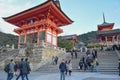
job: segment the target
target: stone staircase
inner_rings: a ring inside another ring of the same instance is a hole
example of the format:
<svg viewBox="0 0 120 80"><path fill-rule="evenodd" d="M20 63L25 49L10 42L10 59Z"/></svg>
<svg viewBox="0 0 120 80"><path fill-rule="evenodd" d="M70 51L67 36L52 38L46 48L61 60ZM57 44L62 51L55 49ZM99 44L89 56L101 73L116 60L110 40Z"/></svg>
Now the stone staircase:
<svg viewBox="0 0 120 80"><path fill-rule="evenodd" d="M59 72L59 64L60 64L62 59L64 59L68 61L69 60L71 60L73 65L74 65L73 68L74 71L77 70L79 61L82 56L86 54L82 53L78 53L78 57L77 60L74 56L72 60L71 55L70 53L65 53L67 54L61 55L59 57L58 64L56 65L51 64L51 61L50 61L46 64L41 67L37 70L36 71L43 73L54 73Z"/></svg>
<svg viewBox="0 0 120 80"><path fill-rule="evenodd" d="M102 73L116 74L118 74L118 58L119 58L116 52L114 51L105 51L103 52L99 52L98 57L99 55L98 60L100 64L99 66L100 70L98 70Z"/></svg>
<svg viewBox="0 0 120 80"><path fill-rule="evenodd" d="M12 50L5 53L1 53L0 56L0 62L4 61L5 60L10 57L16 56L19 52L19 50L17 49L13 50Z"/></svg>
<svg viewBox="0 0 120 80"><path fill-rule="evenodd" d="M118 57L115 51L105 51L101 52L98 52L99 69L100 74L101 73L112 74L118 74ZM46 64L42 65L39 69L35 70L38 72L45 73L52 73L59 72L59 65L62 59L69 60L71 60L73 67L73 71L82 72L84 71L82 70L78 70L78 65L81 58L86 55L85 52L80 52L76 53L78 54L77 60L74 56L72 60L71 55L70 53L62 54L61 54L57 57L59 57L58 64L56 65L52 65L51 62L52 59L46 62ZM17 57L19 53L19 50L17 49L15 50L13 50L6 53L1 53L0 56L0 63L1 64L5 63L3 62L13 57ZM87 72L90 72L90 70L87 70ZM1 69L1 65L0 65L0 69Z"/></svg>
<svg viewBox="0 0 120 80"><path fill-rule="evenodd" d="M102 52L98 52L98 56L99 66L99 71L100 73L109 74L118 74L118 68L117 70L118 64L118 57L115 51L104 51ZM37 71L40 72L44 73L48 73L51 72L49 73L59 72L59 69L58 69L61 59L63 58L67 60L71 60L72 62L73 67L73 71L81 72L85 72L82 70L78 70L78 65L81 58L86 55L84 52L80 52L76 53L78 54L77 60L74 56L72 60L70 53L64 54L66 55L59 56L59 61L57 65L53 65L49 62L43 66L38 69ZM90 72L90 70L85 71L88 72Z"/></svg>
<svg viewBox="0 0 120 80"><path fill-rule="evenodd" d="M16 58L19 53L19 49L14 49L16 50L13 50L3 53L0 54L0 69L2 70L4 66L5 62L9 61L8 60L8 59L12 59L13 57Z"/></svg>
<svg viewBox="0 0 120 80"><path fill-rule="evenodd" d="M118 57L115 51L104 51L102 52L98 52L98 57L99 67L99 71L100 73L111 74L118 74ZM80 59L73 59L72 61L73 67L73 71L85 72L82 70L78 70L78 64L81 57L85 55L85 53L78 53L78 58ZM90 70L87 70L87 72L90 72ZM69 55L68 58L70 58Z"/></svg>
<svg viewBox="0 0 120 80"><path fill-rule="evenodd" d="M64 59L70 54L68 53L64 54L57 56L59 57L58 60L58 64L56 65L55 63L53 66L52 61L52 59L46 63L46 64L42 66L38 69L35 71L42 73L54 73L59 72L59 65L62 59Z"/></svg>

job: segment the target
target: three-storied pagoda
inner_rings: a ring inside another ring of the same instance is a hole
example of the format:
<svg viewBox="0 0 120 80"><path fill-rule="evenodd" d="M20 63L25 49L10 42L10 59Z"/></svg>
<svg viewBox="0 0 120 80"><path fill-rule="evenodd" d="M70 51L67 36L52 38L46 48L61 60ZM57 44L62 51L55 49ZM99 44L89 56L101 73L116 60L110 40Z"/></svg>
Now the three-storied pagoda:
<svg viewBox="0 0 120 80"><path fill-rule="evenodd" d="M10 17L2 18L6 21L14 25L19 27L19 28L14 30L18 35L19 36L18 43L18 48L23 47L25 47L26 44L34 43L37 47L40 43L40 41L44 41L45 43L50 45L57 46L57 40L58 34L62 33L64 31L59 27L71 24L73 21L66 15L65 14L61 9L59 0L49 0L45 2L44 3L29 9L19 13L11 16Z"/></svg>
<svg viewBox="0 0 120 80"><path fill-rule="evenodd" d="M98 42L101 43L107 43L107 45L111 45L112 43L112 45L117 42L118 42L118 37L120 33L120 29L113 29L114 25L114 23L108 23L105 21L105 17L103 13L103 20L104 20L103 24L98 25L98 30L97 34Z"/></svg>

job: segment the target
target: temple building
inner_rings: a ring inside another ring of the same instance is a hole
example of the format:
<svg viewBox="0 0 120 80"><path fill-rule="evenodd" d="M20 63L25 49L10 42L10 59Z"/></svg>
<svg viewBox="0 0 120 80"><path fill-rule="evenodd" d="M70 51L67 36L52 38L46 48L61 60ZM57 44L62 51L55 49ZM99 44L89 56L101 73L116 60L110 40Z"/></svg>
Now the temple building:
<svg viewBox="0 0 120 80"><path fill-rule="evenodd" d="M75 47L77 40L77 35L75 34L71 35L61 36L63 37L61 38L72 41L73 45L73 47Z"/></svg>
<svg viewBox="0 0 120 80"><path fill-rule="evenodd" d="M63 31L60 27L68 25L72 23L73 22L61 9L60 3L59 0L47 0L47 1L37 6L31 8L22 12L16 14L9 17L2 18L7 22L10 23L18 27L20 27L16 29L13 31L17 33L19 37L18 42L18 48L25 47L26 47L26 44L31 44L31 43L35 45L36 46L40 46L38 45L42 42L40 41L44 41L46 44L54 46L57 46L57 39L58 35L62 33Z"/></svg>
<svg viewBox="0 0 120 80"><path fill-rule="evenodd" d="M105 21L105 17L103 13L103 20L104 20L103 24L98 25L97 28L98 26L97 36L98 42L102 44L112 45L118 43L119 41L118 36L119 38L120 30L120 29L113 29L114 25L114 23L108 23Z"/></svg>

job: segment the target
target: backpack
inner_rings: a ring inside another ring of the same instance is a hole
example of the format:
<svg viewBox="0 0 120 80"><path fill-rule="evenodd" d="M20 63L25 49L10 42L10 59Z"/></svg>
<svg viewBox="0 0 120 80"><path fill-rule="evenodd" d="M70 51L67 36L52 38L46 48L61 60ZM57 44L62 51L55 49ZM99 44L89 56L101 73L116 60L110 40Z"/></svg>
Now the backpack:
<svg viewBox="0 0 120 80"><path fill-rule="evenodd" d="M7 64L6 66L5 64L4 70L7 74L9 71L9 64Z"/></svg>

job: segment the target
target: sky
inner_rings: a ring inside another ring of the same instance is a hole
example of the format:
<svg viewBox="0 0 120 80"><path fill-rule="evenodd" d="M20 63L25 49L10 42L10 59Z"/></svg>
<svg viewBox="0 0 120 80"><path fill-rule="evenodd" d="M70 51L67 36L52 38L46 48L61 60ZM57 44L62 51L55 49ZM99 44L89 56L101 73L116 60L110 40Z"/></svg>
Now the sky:
<svg viewBox="0 0 120 80"><path fill-rule="evenodd" d="M76 35L82 34L93 31L96 31L97 29L97 25L104 23L103 22L103 13L104 13L106 21L106 22L111 23L115 23L114 28L115 29L116 29L120 28L120 0L59 0L60 2L62 11L72 20L74 21L73 23L67 26L60 27L63 29L63 33L60 35L67 35L78 34ZM16 28L18 28L17 27L6 22L1 18L3 17L7 17L23 11L38 5L48 0L0 0L0 31L5 32L3 33L15 34L16 36L15 32L12 31Z"/></svg>

